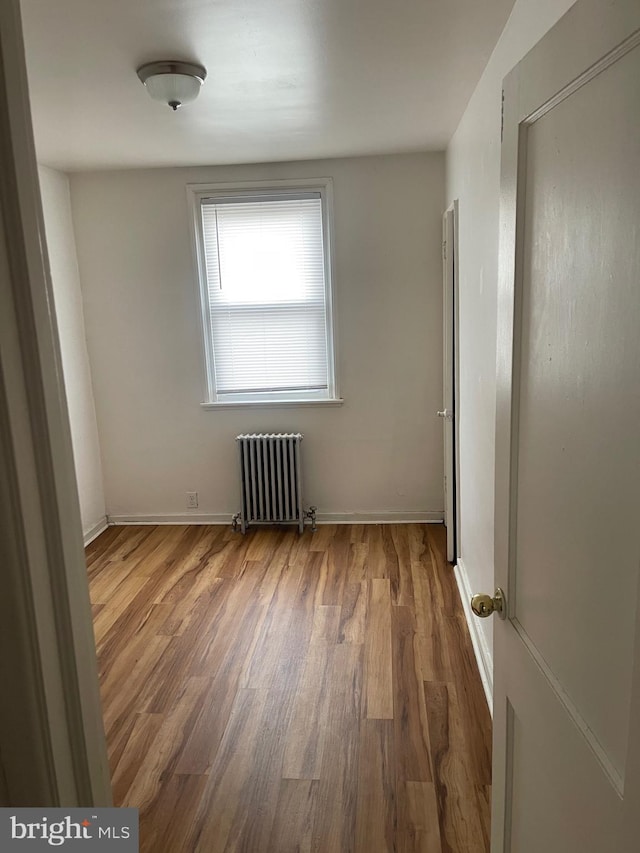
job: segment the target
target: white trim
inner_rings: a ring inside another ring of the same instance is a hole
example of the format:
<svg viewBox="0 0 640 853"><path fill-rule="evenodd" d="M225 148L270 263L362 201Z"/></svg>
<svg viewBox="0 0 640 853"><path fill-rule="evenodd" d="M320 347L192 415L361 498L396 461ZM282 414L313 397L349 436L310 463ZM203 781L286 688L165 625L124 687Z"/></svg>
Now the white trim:
<svg viewBox="0 0 640 853"><path fill-rule="evenodd" d="M108 521L106 516L103 516L100 520L86 531L83 536L84 546L86 547L103 532L108 528Z"/></svg>
<svg viewBox="0 0 640 853"><path fill-rule="evenodd" d="M0 556L3 565L2 626L11 641L0 653L0 665L12 699L0 709L0 747L5 783L12 802L71 807L111 806L112 796L99 690L97 662L73 456L48 258L30 111L19 1L0 2L0 130L2 198L0 209L0 459L7 474L0 489L0 523L8 525Z"/></svg>
<svg viewBox="0 0 640 853"><path fill-rule="evenodd" d="M442 523L444 516L443 511L386 511L382 510L373 512L331 513L319 512L317 516L318 524L397 524L420 523Z"/></svg>
<svg viewBox="0 0 640 853"><path fill-rule="evenodd" d="M460 415L461 411L460 400L460 321L459 317L460 295L459 229L459 200L455 199L452 204L453 212L453 225L454 237L453 244L454 266L453 282L454 296L454 380L454 460L455 500L456 550L454 563L462 550L461 498L460 450L461 446L460 435Z"/></svg>
<svg viewBox="0 0 640 853"><path fill-rule="evenodd" d="M317 516L317 524L370 524L441 523L443 519L443 511L379 511L375 512L331 513L320 512ZM177 513L175 514L121 515L111 515L107 517L109 525L195 525L199 524L222 525L231 524L233 513L213 513L197 514Z"/></svg>
<svg viewBox="0 0 640 853"><path fill-rule="evenodd" d="M335 399L307 400L289 400L277 401L273 400L253 401L219 402L200 402L201 408L206 410L215 409L258 408L290 408L323 406L336 407L342 406L344 402L343 398Z"/></svg>
<svg viewBox="0 0 640 853"><path fill-rule="evenodd" d="M107 519L110 526L144 525L231 525L233 513L200 513L196 514L176 513L172 514L108 515Z"/></svg>
<svg viewBox="0 0 640 853"><path fill-rule="evenodd" d="M447 538L447 555L450 562L455 563L461 550L460 487L460 387L459 280L459 201L455 198L444 212L443 219L443 244L444 288L443 309L445 342L447 333L451 333L452 345L444 354L444 365L443 388L447 389L447 381L451 382L451 400L443 399L443 408L451 408L453 412L453 422L451 426L451 461L447 460L446 445L448 422L444 421L445 449L445 471L448 489L453 488L454 496L450 523L454 529L453 543ZM447 307L451 307L451 315L447 316ZM447 377L447 371L451 367L451 376ZM449 289L449 301L446 297ZM452 543L455 550L451 549Z"/></svg>
<svg viewBox="0 0 640 853"><path fill-rule="evenodd" d="M454 572L460 595L466 620L469 630L480 675L490 712L493 717L493 659L483 631L479 627L478 617L473 616L470 605L472 594L469 582L467 570L461 558L459 558L457 564L454 568Z"/></svg>
<svg viewBox="0 0 640 853"><path fill-rule="evenodd" d="M214 356L210 330L209 299L204 253L204 241L201 217L201 203L203 199L218 195L232 195L252 197L271 191L284 195L296 189L320 193L321 199L324 259L325 263L325 282L327 362L329 383L329 399L321 402L331 405L340 404L341 398L339 389L336 297L335 292L333 181L332 177L311 177L307 179L279 179L260 181L205 183L191 183L186 185L191 233L192 253L198 288L199 319L203 364L203 406L213 406L222 404L216 398ZM302 405L293 401L286 401L291 405ZM259 405L269 405L256 400Z"/></svg>

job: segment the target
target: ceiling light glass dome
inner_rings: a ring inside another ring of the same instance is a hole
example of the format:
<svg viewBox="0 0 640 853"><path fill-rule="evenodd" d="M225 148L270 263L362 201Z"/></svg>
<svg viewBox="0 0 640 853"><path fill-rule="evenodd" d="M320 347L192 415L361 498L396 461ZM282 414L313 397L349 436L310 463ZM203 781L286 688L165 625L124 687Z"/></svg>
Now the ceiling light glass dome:
<svg viewBox="0 0 640 853"><path fill-rule="evenodd" d="M206 77L206 70L201 65L177 61L160 61L145 64L136 71L139 78L145 86L149 94L154 100L165 103L175 111L181 106L195 100Z"/></svg>

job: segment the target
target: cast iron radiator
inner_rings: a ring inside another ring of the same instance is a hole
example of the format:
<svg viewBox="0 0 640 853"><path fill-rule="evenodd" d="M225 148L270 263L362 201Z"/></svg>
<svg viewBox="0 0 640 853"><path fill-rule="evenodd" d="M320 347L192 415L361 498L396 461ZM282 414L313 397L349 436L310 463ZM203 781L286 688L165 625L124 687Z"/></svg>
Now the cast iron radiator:
<svg viewBox="0 0 640 853"><path fill-rule="evenodd" d="M241 486L241 510L233 518L234 530L239 524L243 535L250 524L273 524L278 523L297 524L299 532L303 533L305 518L309 518L315 531L315 506L305 512L303 505L301 451L302 434L281 434L243 434L236 437L238 450Z"/></svg>

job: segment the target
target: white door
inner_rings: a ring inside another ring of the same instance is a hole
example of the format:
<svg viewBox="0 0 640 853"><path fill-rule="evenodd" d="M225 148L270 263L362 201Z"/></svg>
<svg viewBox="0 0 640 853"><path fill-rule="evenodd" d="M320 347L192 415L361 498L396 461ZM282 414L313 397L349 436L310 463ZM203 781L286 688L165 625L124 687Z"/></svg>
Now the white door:
<svg viewBox="0 0 640 853"><path fill-rule="evenodd" d="M443 397L443 409L437 413L443 420L444 444L444 468L445 523L447 534L447 558L451 563L456 561L457 511L455 429L455 319L454 306L456 242L455 234L457 203L453 203L443 215Z"/></svg>
<svg viewBox="0 0 640 853"><path fill-rule="evenodd" d="M636 0L580 0L505 80L502 165L496 464L496 583L506 592L506 617L495 624L494 791L492 850L519 853L629 853L640 850L640 608L638 579L640 562L640 2Z"/></svg>

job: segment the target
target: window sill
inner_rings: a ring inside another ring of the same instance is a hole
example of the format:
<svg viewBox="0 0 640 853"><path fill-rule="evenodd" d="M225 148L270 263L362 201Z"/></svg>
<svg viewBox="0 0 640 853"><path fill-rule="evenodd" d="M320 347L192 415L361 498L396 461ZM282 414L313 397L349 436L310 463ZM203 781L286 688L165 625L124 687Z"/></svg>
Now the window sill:
<svg viewBox="0 0 640 853"><path fill-rule="evenodd" d="M345 401L341 398L318 400L299 400L277 401L215 402L201 402L200 407L206 410L213 409L256 408L288 408L311 407L334 407L341 406Z"/></svg>

